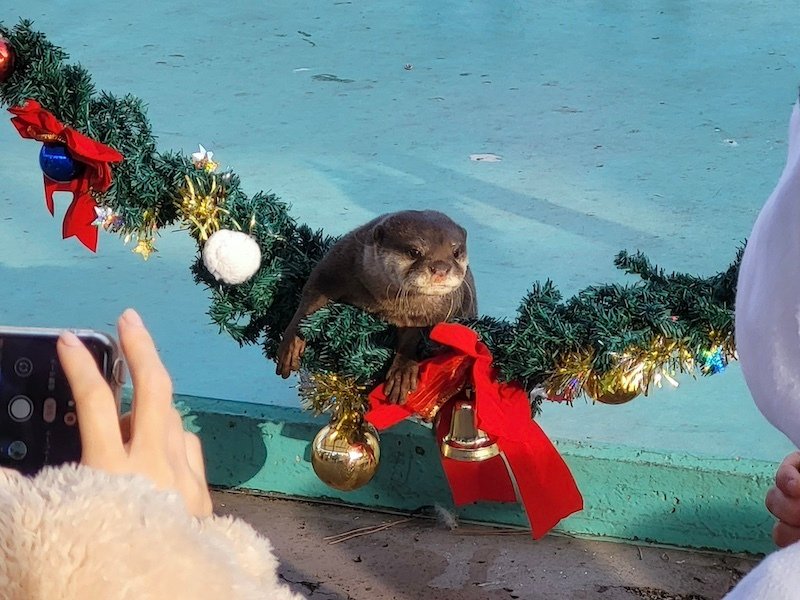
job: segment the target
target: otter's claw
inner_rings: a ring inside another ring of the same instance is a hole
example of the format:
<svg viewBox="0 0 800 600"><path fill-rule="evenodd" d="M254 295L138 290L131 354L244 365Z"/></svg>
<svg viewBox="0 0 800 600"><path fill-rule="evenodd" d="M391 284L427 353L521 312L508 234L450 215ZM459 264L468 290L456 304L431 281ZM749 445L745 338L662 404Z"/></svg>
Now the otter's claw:
<svg viewBox="0 0 800 600"><path fill-rule="evenodd" d="M300 360L304 353L306 344L304 340L298 336L289 334L284 336L278 349L277 360L276 373L285 379L289 377L292 371L298 371L300 367Z"/></svg>
<svg viewBox="0 0 800 600"><path fill-rule="evenodd" d="M401 404L405 402L407 396L417 388L419 365L418 361L397 354L387 374L386 381L384 387L384 392L390 403Z"/></svg>

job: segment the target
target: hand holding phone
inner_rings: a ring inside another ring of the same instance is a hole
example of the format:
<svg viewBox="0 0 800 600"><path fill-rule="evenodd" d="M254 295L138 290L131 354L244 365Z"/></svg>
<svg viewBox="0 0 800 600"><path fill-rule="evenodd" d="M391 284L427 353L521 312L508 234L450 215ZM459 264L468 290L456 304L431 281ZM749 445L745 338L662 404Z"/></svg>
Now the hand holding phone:
<svg viewBox="0 0 800 600"><path fill-rule="evenodd" d="M58 355L74 395L82 446L82 464L111 473L140 475L150 479L158 488L177 492L183 499L189 512L198 517L211 515L212 505L205 474L205 468L200 441L196 435L184 430L181 416L172 404L172 384L170 376L161 361L152 339L137 312L127 309L117 323L120 343L130 371L133 387L132 412L118 419L113 390L95 364L91 351L71 332L62 333L57 345Z"/></svg>
<svg viewBox="0 0 800 600"><path fill-rule="evenodd" d="M44 466L79 461L81 457L81 447L75 401L57 355L57 341L61 332L55 329L0 327L0 466L15 469L26 474L33 474ZM123 365L115 340L106 334L89 330L78 330L74 332L82 341L114 395L116 407L123 378Z"/></svg>
<svg viewBox="0 0 800 600"><path fill-rule="evenodd" d="M113 339L94 332L2 328L0 338L0 449L4 448L5 455L0 454L0 467L9 467L32 475L43 466L79 460L81 464L114 474L144 476L161 489L175 491L183 498L189 513L199 517L211 515L212 510L200 440L197 436L184 430L181 416L172 404L172 382L138 313L128 308L118 322L119 341L131 374L133 389L132 413L119 416L118 398L122 375L122 362ZM47 402L50 397L57 399L56 416L51 419ZM27 398L24 405L14 401L20 396Z"/></svg>

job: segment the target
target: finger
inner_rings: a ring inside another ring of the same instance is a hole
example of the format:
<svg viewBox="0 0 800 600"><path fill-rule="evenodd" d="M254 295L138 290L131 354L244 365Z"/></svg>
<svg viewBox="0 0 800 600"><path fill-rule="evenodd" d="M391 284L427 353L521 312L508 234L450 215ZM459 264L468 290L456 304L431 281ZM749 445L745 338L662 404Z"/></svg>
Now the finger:
<svg viewBox="0 0 800 600"><path fill-rule="evenodd" d="M401 404L405 404L409 396L416 388L417 383L416 370L411 367L407 367L403 372L401 376L402 378L402 382L400 388L399 398L398 399Z"/></svg>
<svg viewBox="0 0 800 600"><path fill-rule="evenodd" d="M800 451L794 451L785 457L781 463L782 466L785 465L793 466L796 470L800 470Z"/></svg>
<svg viewBox="0 0 800 600"><path fill-rule="evenodd" d="M788 496L798 498L800 498L800 453L794 452L784 459L776 472L775 482L777 487Z"/></svg>
<svg viewBox="0 0 800 600"><path fill-rule="evenodd" d="M198 517L207 517L213 512L213 508L206 480L201 447L199 439L193 434L184 430L181 425L181 429L177 432L180 436L180 449L181 455L180 460L176 459L173 463L176 473L176 483L184 499L191 514Z"/></svg>
<svg viewBox="0 0 800 600"><path fill-rule="evenodd" d="M178 451L181 457L185 457L185 450L183 418L180 413L175 407L171 407L168 416L168 428L171 439L172 449Z"/></svg>
<svg viewBox="0 0 800 600"><path fill-rule="evenodd" d="M187 458L187 452L185 444L185 431L183 427L182 419L177 410L173 408L167 417L168 436L167 439L168 446L167 447L169 463L176 474L181 474L188 471L190 467Z"/></svg>
<svg viewBox="0 0 800 600"><path fill-rule="evenodd" d="M131 429L132 413L128 412L121 416L119 420L120 428L121 435L123 443L127 444L130 440L131 436Z"/></svg>
<svg viewBox="0 0 800 600"><path fill-rule="evenodd" d="M129 308L123 314L118 323L120 341L128 366L134 391L132 414L131 435L134 441L141 436L143 444L157 444L163 449L167 442L167 427L169 413L172 409L172 385L170 377L159 357L153 341L138 314Z"/></svg>
<svg viewBox="0 0 800 600"><path fill-rule="evenodd" d="M70 332L63 332L59 338L57 345L57 351L61 365L69 384L76 405L83 456L85 461L94 461L104 457L118 458L123 452L123 443L119 423L116 403L112 391L100 372L93 357L77 336Z"/></svg>
<svg viewBox="0 0 800 600"><path fill-rule="evenodd" d="M207 485L205 462L200 438L195 434L191 432L184 432L186 455L189 466L196 477L203 485Z"/></svg>
<svg viewBox="0 0 800 600"><path fill-rule="evenodd" d="M186 452L186 457L189 468L189 477L186 481L187 491L187 498L191 498L188 504L191 513L198 517L207 517L213 513L213 505L206 479L202 447L199 437L192 432L184 432L184 445Z"/></svg>
<svg viewBox="0 0 800 600"><path fill-rule="evenodd" d="M774 543L779 547L783 548L800 540L800 527L794 527L778 521L773 528L772 535Z"/></svg>
<svg viewBox="0 0 800 600"><path fill-rule="evenodd" d="M393 393L395 385L395 378L390 374L384 384L384 395L389 399L393 398Z"/></svg>
<svg viewBox="0 0 800 600"><path fill-rule="evenodd" d="M395 404L399 404L403 402L401 381L398 379L393 380L390 393L386 395L389 403Z"/></svg>
<svg viewBox="0 0 800 600"><path fill-rule="evenodd" d="M301 358L301 354L299 350L297 352L292 354L291 359L290 367L290 371L295 372L300 370Z"/></svg>
<svg viewBox="0 0 800 600"><path fill-rule="evenodd" d="M415 367L409 369L407 374L408 380L408 389L412 392L417 389L418 379L418 369L415 365Z"/></svg>
<svg viewBox="0 0 800 600"><path fill-rule="evenodd" d="M765 498L765 504L768 510L778 519L791 526L795 526L800 527L800 501L796 498L786 496L780 489L773 487L769 489Z"/></svg>

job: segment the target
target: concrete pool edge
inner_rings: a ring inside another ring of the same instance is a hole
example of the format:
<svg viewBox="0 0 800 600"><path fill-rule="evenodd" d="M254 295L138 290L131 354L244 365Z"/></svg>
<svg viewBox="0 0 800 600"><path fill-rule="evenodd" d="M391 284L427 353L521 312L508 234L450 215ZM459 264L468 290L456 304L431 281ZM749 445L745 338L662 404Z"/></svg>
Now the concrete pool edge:
<svg viewBox="0 0 800 600"><path fill-rule="evenodd" d="M571 535L738 552L762 553L771 551L770 530L773 522L762 501L771 484L775 463L744 459L701 457L604 444L562 440L553 440L576 478L586 503L583 511L562 521L557 531ZM214 486L338 502L356 506L409 511L435 504L454 509L431 430L410 421L381 433L381 465L375 478L366 486L353 492L340 492L326 486L315 476L310 463L310 442L327 420L298 409L179 395L175 397L188 427L199 434L204 443L209 481ZM456 510L460 518L489 523L527 526L521 505L485 503Z"/></svg>

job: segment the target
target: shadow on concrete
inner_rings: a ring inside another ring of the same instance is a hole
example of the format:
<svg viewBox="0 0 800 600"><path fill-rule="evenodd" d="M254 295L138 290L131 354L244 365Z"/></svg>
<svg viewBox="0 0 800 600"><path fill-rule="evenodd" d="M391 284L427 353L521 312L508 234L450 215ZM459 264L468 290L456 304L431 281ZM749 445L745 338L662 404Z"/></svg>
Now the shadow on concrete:
<svg viewBox="0 0 800 600"><path fill-rule="evenodd" d="M553 536L534 541L524 532L513 535L464 523L457 529L449 530L434 521L420 519L399 523L400 516L356 510L342 507L224 493L217 496L221 511L245 518L272 541L280 561L281 578L310 600L360 600L365 598L403 600L435 598L446 600L492 600L568 598L572 600L647 598L682 600L709 600L721 597L755 562L754 558L627 544ZM331 536L353 536L340 543L332 543Z"/></svg>
<svg viewBox="0 0 800 600"><path fill-rule="evenodd" d="M202 413L191 417L203 444L208 480L216 485L237 487L252 479L261 471L267 460L268 454L258 423L251 418L232 415L209 415Z"/></svg>

